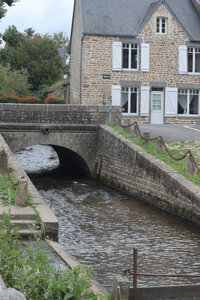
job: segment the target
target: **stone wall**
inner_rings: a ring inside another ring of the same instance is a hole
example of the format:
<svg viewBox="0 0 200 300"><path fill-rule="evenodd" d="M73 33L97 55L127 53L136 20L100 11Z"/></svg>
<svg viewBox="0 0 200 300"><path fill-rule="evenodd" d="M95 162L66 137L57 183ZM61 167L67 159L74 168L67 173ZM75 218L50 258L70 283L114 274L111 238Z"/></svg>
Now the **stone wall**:
<svg viewBox="0 0 200 300"><path fill-rule="evenodd" d="M82 29L80 11L80 2L81 1L77 0L75 2L75 7L74 18L72 26L72 34L73 32L71 39L71 60L70 89L70 103L77 104L79 104L80 98L80 82L81 62L81 54L82 34Z"/></svg>
<svg viewBox="0 0 200 300"><path fill-rule="evenodd" d="M109 113L110 107L105 105L82 105L48 104L0 104L0 123L38 123L45 123L68 124L103 124L108 123L109 119ZM121 107L112 107L112 116L114 121L121 112Z"/></svg>
<svg viewBox="0 0 200 300"><path fill-rule="evenodd" d="M98 150L102 155L102 166L100 178L103 182L119 190L134 196L139 199L173 214L179 216L196 224L200 225L200 188L179 174L169 166L148 154L142 149L130 141L124 138L113 130L112 128L105 125L99 126L99 145Z"/></svg>

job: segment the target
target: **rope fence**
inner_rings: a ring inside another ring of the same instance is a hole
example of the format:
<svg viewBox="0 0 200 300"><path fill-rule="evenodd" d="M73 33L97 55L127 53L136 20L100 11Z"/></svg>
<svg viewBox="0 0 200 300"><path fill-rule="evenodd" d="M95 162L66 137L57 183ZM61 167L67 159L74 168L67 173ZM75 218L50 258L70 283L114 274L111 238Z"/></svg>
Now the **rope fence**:
<svg viewBox="0 0 200 300"><path fill-rule="evenodd" d="M166 151L169 156L174 160L176 161L180 161L186 158L191 162L198 171L200 174L200 168L195 160L195 159L191 151L192 150L187 150L187 152L182 156L178 158L177 158L171 154L162 136L159 136L154 138L146 137L142 135L137 121L135 121L128 125L123 125L120 118L118 118L118 125L123 128L129 128L133 126L134 126L134 130L137 137L138 135L142 140L147 141L159 141ZM189 172L190 174L188 175L194 175L193 172Z"/></svg>

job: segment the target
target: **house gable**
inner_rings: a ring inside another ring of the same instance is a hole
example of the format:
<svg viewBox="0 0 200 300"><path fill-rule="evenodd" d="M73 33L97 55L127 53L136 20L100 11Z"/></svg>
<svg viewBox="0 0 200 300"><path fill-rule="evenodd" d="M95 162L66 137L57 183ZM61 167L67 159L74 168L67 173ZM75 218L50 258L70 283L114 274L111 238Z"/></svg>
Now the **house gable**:
<svg viewBox="0 0 200 300"><path fill-rule="evenodd" d="M137 36L137 34L148 20L150 19L152 15L160 5L164 3L173 16L187 35L190 40L196 41L200 41L200 19L197 11L192 1L193 0L160 0L156 1L150 0L134 0L134 5L132 0L108 0L110 1L102 0L103 1L95 0L80 0L81 4L81 11L83 23L83 34L94 35L119 36Z"/></svg>
<svg viewBox="0 0 200 300"><path fill-rule="evenodd" d="M142 18L141 22L138 27L135 33L137 35L143 27L149 20L160 6L162 4L166 6L166 7L177 22L180 26L182 29L186 34L190 40L193 40L193 38L185 26L181 21L178 16L177 17L175 13L173 10L165 0L160 0L150 4L144 16L144 18Z"/></svg>

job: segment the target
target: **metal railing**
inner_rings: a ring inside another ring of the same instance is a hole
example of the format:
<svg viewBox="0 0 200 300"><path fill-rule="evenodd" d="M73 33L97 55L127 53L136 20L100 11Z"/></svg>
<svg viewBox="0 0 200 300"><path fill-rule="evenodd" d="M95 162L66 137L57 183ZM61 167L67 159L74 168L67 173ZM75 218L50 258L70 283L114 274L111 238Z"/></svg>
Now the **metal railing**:
<svg viewBox="0 0 200 300"><path fill-rule="evenodd" d="M128 274L133 276L133 300L136 300L137 294L137 280L138 276L149 277L169 277L190 278L200 278L200 275L190 274L162 274L144 273L137 273L137 248L134 248L133 251L133 271L132 271L128 268L124 270L123 271L123 275L126 275L128 272Z"/></svg>

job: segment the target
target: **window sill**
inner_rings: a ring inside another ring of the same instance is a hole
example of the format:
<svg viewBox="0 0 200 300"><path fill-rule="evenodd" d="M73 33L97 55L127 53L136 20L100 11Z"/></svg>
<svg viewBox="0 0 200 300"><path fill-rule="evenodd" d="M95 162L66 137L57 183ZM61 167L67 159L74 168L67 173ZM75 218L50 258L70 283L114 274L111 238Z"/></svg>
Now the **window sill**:
<svg viewBox="0 0 200 300"><path fill-rule="evenodd" d="M200 115L200 114L194 114L196 115L192 114L193 115L185 114L178 114L178 117L194 117L192 118L199 117Z"/></svg>
<svg viewBox="0 0 200 300"><path fill-rule="evenodd" d="M198 76L200 76L200 73L194 73L188 72L187 75L196 76L200 77Z"/></svg>
<svg viewBox="0 0 200 300"><path fill-rule="evenodd" d="M136 113L123 113L122 111L122 115L125 116L138 116L138 114Z"/></svg>

